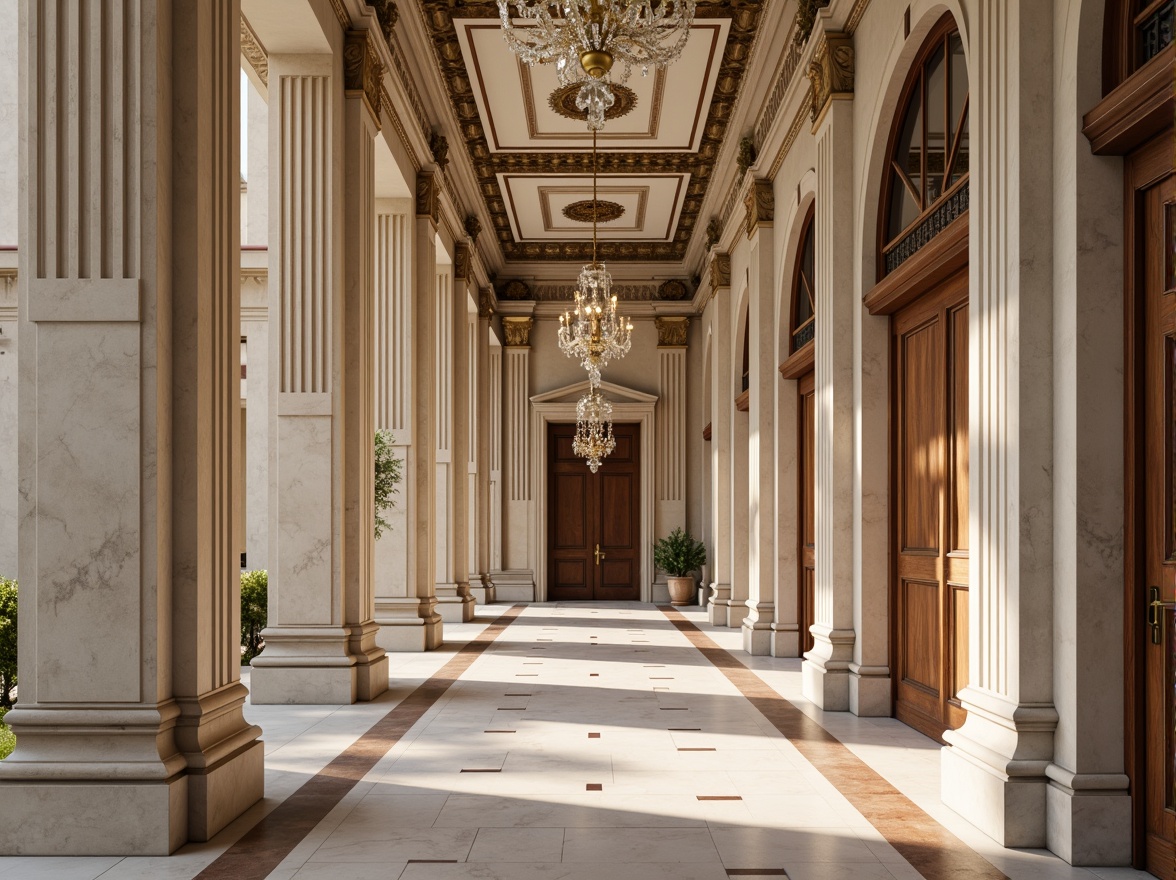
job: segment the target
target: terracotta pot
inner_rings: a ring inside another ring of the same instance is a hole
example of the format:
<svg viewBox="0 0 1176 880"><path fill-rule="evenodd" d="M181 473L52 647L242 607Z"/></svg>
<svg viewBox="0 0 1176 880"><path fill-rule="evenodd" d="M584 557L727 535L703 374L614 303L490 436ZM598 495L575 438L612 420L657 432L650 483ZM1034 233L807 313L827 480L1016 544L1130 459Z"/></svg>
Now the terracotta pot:
<svg viewBox="0 0 1176 880"><path fill-rule="evenodd" d="M682 606L692 604L695 588L695 582L693 576L677 577L668 576L666 582L669 590L671 605L676 606Z"/></svg>

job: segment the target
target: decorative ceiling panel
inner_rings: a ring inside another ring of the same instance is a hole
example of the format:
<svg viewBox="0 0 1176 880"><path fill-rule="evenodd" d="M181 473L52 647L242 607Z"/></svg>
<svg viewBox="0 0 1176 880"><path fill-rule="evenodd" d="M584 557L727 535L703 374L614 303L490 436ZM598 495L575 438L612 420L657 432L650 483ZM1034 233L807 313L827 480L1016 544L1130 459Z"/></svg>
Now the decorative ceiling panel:
<svg viewBox="0 0 1176 880"><path fill-rule="evenodd" d="M583 122L563 118L549 103L557 84L553 69L520 65L502 40L495 0L420 0L440 68L504 256L509 260L548 260L584 262L591 258L590 225L586 232L562 216L560 205L590 197L591 136ZM637 70L628 82L636 100L631 112L609 121L599 141L598 170L601 179L620 191L600 195L627 208L625 214L605 228L599 251L601 260L671 261L684 259L741 84L762 10L761 0L728 0L720 3L699 3L691 37L683 56L662 74L652 71L644 79ZM634 218L636 192L648 187L643 220Z"/></svg>

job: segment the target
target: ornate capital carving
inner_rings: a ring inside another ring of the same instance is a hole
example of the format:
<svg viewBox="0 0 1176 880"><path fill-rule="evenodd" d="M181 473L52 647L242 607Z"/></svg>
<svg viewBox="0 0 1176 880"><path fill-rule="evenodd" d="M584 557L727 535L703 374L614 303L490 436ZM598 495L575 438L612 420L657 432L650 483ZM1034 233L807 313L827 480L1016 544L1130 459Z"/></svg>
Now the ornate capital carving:
<svg viewBox="0 0 1176 880"><path fill-rule="evenodd" d="M448 151L449 149L447 139L443 134L436 132L431 135L429 146L438 167L443 171L446 167L448 163Z"/></svg>
<svg viewBox="0 0 1176 880"><path fill-rule="evenodd" d="M706 229L706 247L708 251L718 243L721 236L721 225L718 217L712 217L708 222Z"/></svg>
<svg viewBox="0 0 1176 880"><path fill-rule="evenodd" d="M833 32L825 34L818 45L807 72L812 87L810 115L815 130L827 110L830 101L852 99L854 90L855 58L852 37L844 33Z"/></svg>
<svg viewBox="0 0 1176 880"><path fill-rule="evenodd" d="M241 50L242 54L261 82L268 88L268 55L243 14L240 19L240 28Z"/></svg>
<svg viewBox="0 0 1176 880"><path fill-rule="evenodd" d="M460 280L468 280L470 276L472 260L472 252L468 243L464 242L458 242L455 246L454 271L454 278Z"/></svg>
<svg viewBox="0 0 1176 880"><path fill-rule="evenodd" d="M502 298L510 300L530 300L532 296L530 287L523 281L515 279L508 282L502 287Z"/></svg>
<svg viewBox="0 0 1176 880"><path fill-rule="evenodd" d="M767 225L773 222L774 216L774 194L772 182L766 179L755 179L747 191L744 201L746 212L745 226L748 237L752 235L760 225Z"/></svg>
<svg viewBox="0 0 1176 880"><path fill-rule="evenodd" d="M440 206L438 186L438 181L434 172L422 171L416 175L416 216L428 216L435 225L440 222Z"/></svg>
<svg viewBox="0 0 1176 880"><path fill-rule="evenodd" d="M344 86L346 93L352 96L362 96L368 104L368 108L378 128L380 121L380 110L382 102L382 83L384 68L369 38L368 30L348 30L345 39L343 62Z"/></svg>
<svg viewBox="0 0 1176 880"><path fill-rule="evenodd" d="M391 43L393 30L398 20L399 14L397 6L393 0L376 0L372 4L375 8L378 21L386 42Z"/></svg>
<svg viewBox="0 0 1176 880"><path fill-rule="evenodd" d="M477 239L481 231L482 227L478 217L474 214L470 214L465 218L464 225L465 231L470 238L473 245L476 246Z"/></svg>
<svg viewBox="0 0 1176 880"><path fill-rule="evenodd" d="M532 317L504 317L502 320L506 346L523 347L531 345L529 339L534 322Z"/></svg>
<svg viewBox="0 0 1176 880"><path fill-rule="evenodd" d="M478 313L481 318L491 318L495 312L495 300L493 288L489 286L480 287L478 305Z"/></svg>
<svg viewBox="0 0 1176 880"><path fill-rule="evenodd" d="M755 161L757 157L757 151L753 140L751 136L744 136L740 141L738 147L737 159L738 175L740 179L745 175L748 169Z"/></svg>
<svg viewBox="0 0 1176 880"><path fill-rule="evenodd" d="M731 280L731 274L730 255L725 252L715 252L710 263L710 273L711 299L715 296L720 288L726 288L730 286Z"/></svg>
<svg viewBox="0 0 1176 880"><path fill-rule="evenodd" d="M679 347L686 346L689 318L685 316L679 317L655 317L655 322L658 338L658 347Z"/></svg>

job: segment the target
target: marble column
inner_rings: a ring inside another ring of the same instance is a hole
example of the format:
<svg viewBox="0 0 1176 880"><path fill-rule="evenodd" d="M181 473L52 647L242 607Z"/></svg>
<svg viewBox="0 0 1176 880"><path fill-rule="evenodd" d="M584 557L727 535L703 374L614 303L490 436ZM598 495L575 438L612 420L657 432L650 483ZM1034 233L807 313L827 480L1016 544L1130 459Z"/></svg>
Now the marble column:
<svg viewBox="0 0 1176 880"><path fill-rule="evenodd" d="M713 545L711 549L711 570L713 577L707 606L709 622L714 625L726 625L731 592L731 520L730 475L732 428L730 401L732 397L731 370L732 354L730 288L730 257L727 253L713 252L709 268L711 299L707 307L710 315L711 333L711 403L710 420L712 432L710 445L712 490L710 518L713 525Z"/></svg>
<svg viewBox="0 0 1176 880"><path fill-rule="evenodd" d="M665 537L676 528L686 528L686 428L687 382L686 366L689 317L655 317L658 340L659 382L655 416L657 436L655 486L657 505L655 513L655 537ZM668 601L668 588L662 583L654 601Z"/></svg>
<svg viewBox="0 0 1176 880"><path fill-rule="evenodd" d="M1038 36L1052 31L1052 12L1036 5L998 0L980 7L970 35L972 139L969 340L970 577L969 594L969 684L958 695L969 716L961 729L944 734L949 746L942 754L943 801L1004 846L1035 847L1046 843L1046 799L1057 718L1052 692L1053 470L1051 415L1054 411L1052 361L1052 164L1049 133L1052 69L1050 56L1037 50ZM1062 796L1088 786L1073 774L1057 774Z"/></svg>
<svg viewBox="0 0 1176 880"><path fill-rule="evenodd" d="M443 523L449 532L438 545L445 554L445 575L440 574L437 588L438 612L445 621L462 622L473 619L475 601L469 590L469 531L472 497L469 490L470 421L469 417L471 356L470 352L468 275L470 270L470 252L466 242L457 242L454 265L439 276L438 301L441 341L438 354L438 373L446 377L438 383L438 505L447 504L444 516L439 510L439 529Z"/></svg>
<svg viewBox="0 0 1176 880"><path fill-rule="evenodd" d="M474 403L476 409L475 430L473 435L476 476L476 530L475 565L471 570L471 591L479 605L496 602L495 587L491 573L494 567L492 559L492 535L497 527L491 523L500 519L500 507L495 507L492 490L494 479L492 472L494 425L498 421L491 408L495 406L495 376L500 376L500 368L494 371L492 364L490 323L493 312L493 288L485 287L480 290L477 318L473 331L475 338L473 348L477 363Z"/></svg>
<svg viewBox="0 0 1176 880"><path fill-rule="evenodd" d="M374 155L380 67L365 32L348 32L342 79L332 55L269 56L271 216L277 228L271 238L270 368L277 387L271 395L271 553L269 617L264 652L253 660L252 695L254 703L338 704L372 699L388 688L387 657L375 642L373 567L373 495L374 375L371 330L374 314Z"/></svg>
<svg viewBox="0 0 1176 880"><path fill-rule="evenodd" d="M535 598L534 573L530 566L535 555L534 538L532 531L532 493L530 417L530 337L534 321L530 316L509 316L503 318L505 345L503 360L503 478L505 486L503 549L503 570L494 574L499 599L505 601L531 601Z"/></svg>
<svg viewBox="0 0 1176 880"><path fill-rule="evenodd" d="M239 8L236 2L194 5L145 0L108 9L66 0L48 0L20 6L23 130L20 145L20 371L20 701L6 719L18 736L16 751L0 765L0 853L29 855L163 855L190 840L206 840L259 800L263 792L263 747L242 713L246 693L239 679L239 607L232 490L239 431ZM90 75L111 68L119 77Z"/></svg>
<svg viewBox="0 0 1176 880"><path fill-rule="evenodd" d="M489 415L488 422L489 444L489 581L496 586L496 579L503 571L503 457L502 452L503 428L503 348L500 335L496 331L494 320L489 320L490 333L488 361L488 377ZM488 312L483 306L483 314Z"/></svg>
<svg viewBox="0 0 1176 880"><path fill-rule="evenodd" d="M854 426L853 387L853 302L845 292L852 289L853 215L853 104L846 100L829 100L816 128L817 192L814 223L816 276L815 395L815 565L813 649L805 654L802 669L803 694L826 711L849 709L849 680L855 640L853 625L853 448Z"/></svg>
<svg viewBox="0 0 1176 880"><path fill-rule="evenodd" d="M776 582L776 544L780 537L776 531L775 445L776 441L775 406L779 374L777 370L773 241L774 195L771 180L751 180L745 199L745 227L749 242L749 391L748 494L749 498L748 583L747 615L742 622L744 650L753 655L766 655L771 652Z"/></svg>

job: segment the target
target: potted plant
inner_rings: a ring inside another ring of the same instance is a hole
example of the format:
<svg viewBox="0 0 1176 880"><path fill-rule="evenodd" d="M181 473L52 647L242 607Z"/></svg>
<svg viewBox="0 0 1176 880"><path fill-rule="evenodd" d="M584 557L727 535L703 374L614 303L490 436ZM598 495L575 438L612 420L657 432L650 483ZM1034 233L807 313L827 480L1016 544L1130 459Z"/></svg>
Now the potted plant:
<svg viewBox="0 0 1176 880"><path fill-rule="evenodd" d="M656 567L667 574L667 584L672 605L678 606L690 604L695 586L693 572L706 563L707 559L705 544L696 540L681 528L677 528L667 537L658 540L654 545L654 560Z"/></svg>

